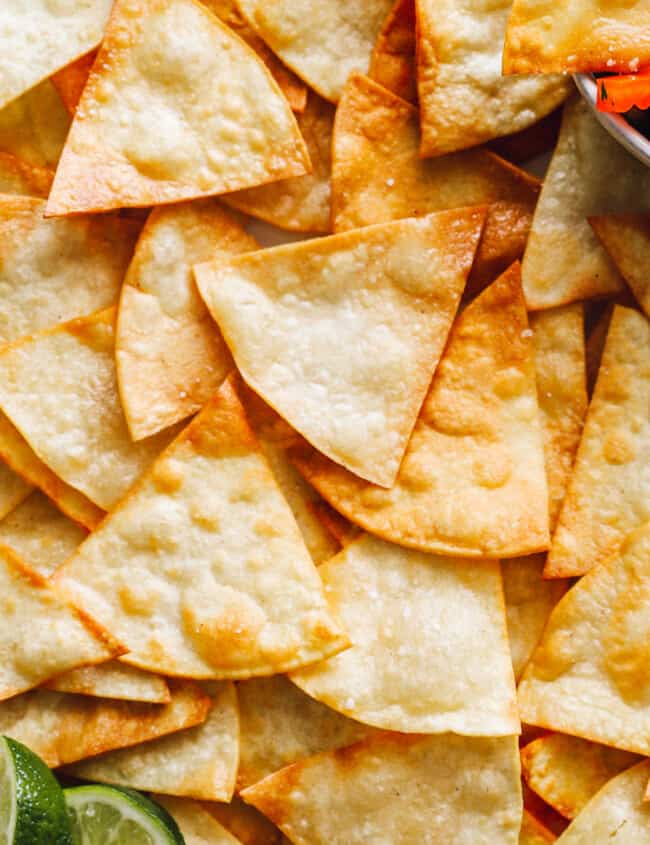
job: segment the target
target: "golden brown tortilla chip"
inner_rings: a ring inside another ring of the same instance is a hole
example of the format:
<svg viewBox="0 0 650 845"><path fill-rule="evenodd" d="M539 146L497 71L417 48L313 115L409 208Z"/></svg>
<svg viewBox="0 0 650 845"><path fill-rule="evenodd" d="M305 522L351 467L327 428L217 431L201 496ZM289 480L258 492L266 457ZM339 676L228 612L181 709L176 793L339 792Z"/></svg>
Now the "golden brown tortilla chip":
<svg viewBox="0 0 650 845"><path fill-rule="evenodd" d="M554 733L540 737L524 747L521 752L523 776L529 787L547 803L568 819L574 819L594 795L611 779L640 760L638 755L564 734Z"/></svg>
<svg viewBox="0 0 650 845"><path fill-rule="evenodd" d="M648 412L650 405L650 326L646 317L635 311L617 306L612 317L597 382L588 412L574 467L547 562L545 577L566 577L583 574L615 552L627 534L650 518L650 420Z"/></svg>
<svg viewBox="0 0 650 845"><path fill-rule="evenodd" d="M194 267L200 292L220 329L246 382L319 450L360 476L387 487L393 482L422 402L441 353L467 277L482 228L484 211L474 208L410 219L265 250Z"/></svg>
<svg viewBox="0 0 650 845"><path fill-rule="evenodd" d="M97 781L147 791L153 791L165 794L214 801L228 801L233 794L238 762L238 718L236 693L233 685L228 682L205 687L212 700L212 706L205 721L200 725L130 748L116 750L77 764L69 769L69 773L84 780Z"/></svg>
<svg viewBox="0 0 650 845"><path fill-rule="evenodd" d="M386 540L433 553L465 557L512 557L537 552L548 547L548 510L542 438L538 417L532 337L526 316L518 266L514 265L465 309L456 322L413 433L395 485L389 491L364 482L306 446L293 452L298 468L332 506L356 524Z"/></svg>
<svg viewBox="0 0 650 845"><path fill-rule="evenodd" d="M42 168L34 167L10 154L0 152L0 193L5 194L42 197L47 197L49 192L54 175L52 171Z"/></svg>
<svg viewBox="0 0 650 845"><path fill-rule="evenodd" d="M287 842L280 831L264 816L252 806L246 804L235 795L229 804L217 803L203 804L204 808L236 837L242 845L282 845L282 843Z"/></svg>
<svg viewBox="0 0 650 845"><path fill-rule="evenodd" d="M239 841L210 814L206 809L196 802L186 799L154 794L152 798L169 812L179 826L185 845L242 845Z"/></svg>
<svg viewBox="0 0 650 845"><path fill-rule="evenodd" d="M508 23L503 61L504 74L516 74L562 72L594 72L599 71L628 73L650 64L650 9L645 2L603 2L599 0L580 0L574 3L559 3L555 0L514 0Z"/></svg>
<svg viewBox="0 0 650 845"><path fill-rule="evenodd" d="M572 89L571 80L559 74L524 78L504 78L501 74L501 54L511 0L494 0L487 4L482 0L416 0L417 22L417 76L422 136L421 151L424 156L440 155L473 146L526 128L554 110L566 99Z"/></svg>
<svg viewBox="0 0 650 845"><path fill-rule="evenodd" d="M347 639L330 613L319 577L288 506L281 494L229 380L200 413L57 574L57 583L70 595L82 597L84 607L110 622L112 630L124 637L130 651L123 662L163 674L213 678L243 678L286 671L335 654L347 645Z"/></svg>
<svg viewBox="0 0 650 845"><path fill-rule="evenodd" d="M598 217L592 217L589 221L596 234L628 284L645 313L650 317L650 279L647 269L650 265L650 214L621 214Z"/></svg>
<svg viewBox="0 0 650 845"><path fill-rule="evenodd" d="M135 441L150 436L195 412L213 396L227 374L234 366L229 351L198 293L192 273L192 264L221 255L236 254L257 248L256 242L225 209L214 200L208 199L153 209L143 229L124 281L117 320L115 355L120 396L131 435Z"/></svg>
<svg viewBox="0 0 650 845"><path fill-rule="evenodd" d="M92 50L64 67L52 75L51 80L69 114L73 116L82 94L92 67L97 56L97 50Z"/></svg>
<svg viewBox="0 0 650 845"><path fill-rule="evenodd" d="M60 156L70 124L70 117L50 80L46 80L0 110L0 150L9 153L30 164L43 168L55 168Z"/></svg>
<svg viewBox="0 0 650 845"><path fill-rule="evenodd" d="M125 665L116 659L96 666L86 667L72 671L58 677L44 685L48 689L57 691L104 698L155 703L166 703L172 700L165 678Z"/></svg>
<svg viewBox="0 0 650 845"><path fill-rule="evenodd" d="M0 520L3 520L28 497L33 488L30 484L14 472L9 466L0 461ZM7 544L2 538L2 522L0 522L0 542Z"/></svg>
<svg viewBox="0 0 650 845"><path fill-rule="evenodd" d="M519 841L519 845L549 845L557 840L555 835L549 830L528 811L524 810L523 818Z"/></svg>
<svg viewBox="0 0 650 845"><path fill-rule="evenodd" d="M75 114L47 205L47 213L53 216L121 207L158 205L223 193L305 173L310 168L307 151L288 103L262 61L240 38L197 0L115 0L104 39Z"/></svg>
<svg viewBox="0 0 650 845"><path fill-rule="evenodd" d="M393 845L410 845L426 842L452 842L456 845L517 845L522 816L518 749L513 737L494 739L457 737L451 734L429 737L414 737L386 734L337 751L320 754L286 768L244 791L241 796L259 809L283 830L296 845L366 845L371 842L389 842Z"/></svg>
<svg viewBox="0 0 650 845"><path fill-rule="evenodd" d="M41 690L29 692L0 704L0 731L28 746L51 767L72 763L109 750L131 746L200 724L206 719L211 705L210 698L194 683L187 681L170 681L171 702L167 704L153 704L100 699Z"/></svg>
<svg viewBox="0 0 650 845"><path fill-rule="evenodd" d="M551 614L542 639L526 669L519 687L520 716L525 722L645 755L650 751L650 677L646 670L650 637L650 522L627 538L618 553L586 574L562 599Z"/></svg>
<svg viewBox="0 0 650 845"><path fill-rule="evenodd" d="M416 25L415 0L396 0L381 30L372 54L368 76L376 82L403 99L413 103L417 102L416 55Z"/></svg>

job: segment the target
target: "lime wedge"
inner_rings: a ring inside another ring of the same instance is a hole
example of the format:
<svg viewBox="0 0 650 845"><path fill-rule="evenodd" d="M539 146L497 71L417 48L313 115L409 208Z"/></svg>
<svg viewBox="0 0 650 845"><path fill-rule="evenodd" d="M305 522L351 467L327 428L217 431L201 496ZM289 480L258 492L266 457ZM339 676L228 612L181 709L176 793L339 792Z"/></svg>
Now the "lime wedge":
<svg viewBox="0 0 650 845"><path fill-rule="evenodd" d="M0 845L72 845L69 822L62 790L55 777L41 759L23 745L7 737L0 737Z"/></svg>
<svg viewBox="0 0 650 845"><path fill-rule="evenodd" d="M185 840L173 819L163 808L134 790L102 785L90 785L65 789L64 793L72 827L73 845L185 845Z"/></svg>

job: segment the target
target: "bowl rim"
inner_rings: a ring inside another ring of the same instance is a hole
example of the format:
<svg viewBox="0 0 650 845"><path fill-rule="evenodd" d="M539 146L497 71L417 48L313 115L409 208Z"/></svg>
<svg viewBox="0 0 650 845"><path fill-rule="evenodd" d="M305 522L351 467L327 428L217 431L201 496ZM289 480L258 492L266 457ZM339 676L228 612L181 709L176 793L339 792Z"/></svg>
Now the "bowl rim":
<svg viewBox="0 0 650 845"><path fill-rule="evenodd" d="M634 127L621 115L599 111L596 106L597 98L597 86L594 74L573 74L574 81L580 93L590 106L599 123L629 152L645 165L650 167L650 140Z"/></svg>

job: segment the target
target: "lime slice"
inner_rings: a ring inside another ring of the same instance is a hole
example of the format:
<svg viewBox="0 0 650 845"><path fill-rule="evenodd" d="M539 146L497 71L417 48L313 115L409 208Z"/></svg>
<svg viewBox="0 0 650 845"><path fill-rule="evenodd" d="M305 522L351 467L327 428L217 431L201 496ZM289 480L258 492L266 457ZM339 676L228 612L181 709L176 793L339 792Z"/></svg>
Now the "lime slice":
<svg viewBox="0 0 650 845"><path fill-rule="evenodd" d="M185 841L173 818L161 807L134 790L102 785L91 785L65 789L64 793L72 826L73 845L185 845Z"/></svg>
<svg viewBox="0 0 650 845"><path fill-rule="evenodd" d="M54 776L41 759L23 745L7 737L0 737L0 845L72 845L69 821L62 789Z"/></svg>

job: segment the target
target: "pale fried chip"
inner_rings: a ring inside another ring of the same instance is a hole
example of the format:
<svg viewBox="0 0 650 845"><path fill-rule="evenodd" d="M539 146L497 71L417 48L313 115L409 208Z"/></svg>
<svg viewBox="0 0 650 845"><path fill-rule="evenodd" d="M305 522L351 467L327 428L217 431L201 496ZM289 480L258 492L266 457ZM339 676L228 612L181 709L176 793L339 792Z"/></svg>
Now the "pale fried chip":
<svg viewBox="0 0 650 845"><path fill-rule="evenodd" d="M116 363L120 395L130 433L135 440L150 436L195 412L212 397L233 365L231 356L198 293L192 273L192 264L220 255L236 254L257 248L257 244L230 214L214 200L210 199L153 209L141 234L122 289L116 332Z"/></svg>
<svg viewBox="0 0 650 845"><path fill-rule="evenodd" d="M12 549L17 556L25 561L41 575L47 578L70 556L87 536L87 531L62 513L47 497L37 490L30 495L0 522L0 543Z"/></svg>
<svg viewBox="0 0 650 845"><path fill-rule="evenodd" d="M186 799L153 794L152 798L169 812L176 822L182 834L185 845L242 845L239 841L226 830L206 809L196 802Z"/></svg>
<svg viewBox="0 0 650 845"><path fill-rule="evenodd" d="M285 766L323 751L330 751L350 745L373 733L372 729L350 719L309 697L282 675L266 679L254 679L239 683L237 687L240 712L240 758L237 785L240 791Z"/></svg>
<svg viewBox="0 0 650 845"><path fill-rule="evenodd" d="M588 216L650 209L650 170L637 161L600 126L585 102L578 98L567 104L558 143L552 158L535 214L522 268L524 289L528 306L534 309L547 308L581 299L618 292L622 286L620 275L598 241L587 220Z"/></svg>
<svg viewBox="0 0 650 845"><path fill-rule="evenodd" d="M238 753L238 718L236 692L231 682L205 687L214 702L205 722L195 727L166 736L140 746L114 751L77 764L68 770L71 774L82 779L107 783L148 791L212 801L229 800L233 793L237 771Z"/></svg>
<svg viewBox="0 0 650 845"><path fill-rule="evenodd" d="M41 197L48 197L54 173L47 169L32 166L10 154L0 152L0 193L7 194Z"/></svg>
<svg viewBox="0 0 650 845"><path fill-rule="evenodd" d="M524 810L523 818L519 841L519 845L550 845L556 841L555 835L549 830L529 812Z"/></svg>
<svg viewBox="0 0 650 845"><path fill-rule="evenodd" d="M217 803L205 804L204 808L236 837L242 845L282 845L285 841L283 834L252 806L246 804L235 795L229 804Z"/></svg>
<svg viewBox="0 0 650 845"><path fill-rule="evenodd" d="M7 516L25 500L32 490L32 486L20 476L15 473L10 467L0 461L0 520L4 520ZM7 544L2 535L4 522L0 522L0 543Z"/></svg>
<svg viewBox="0 0 650 845"><path fill-rule="evenodd" d="M517 845L522 815L517 744L513 737L496 739L458 737L447 734L433 737L410 737L391 735L374 738L342 750L321 754L286 768L244 791L242 797L266 814L298 845L366 845L370 843L389 842L393 845L410 845L427 842L452 842L457 845Z"/></svg>
<svg viewBox="0 0 650 845"><path fill-rule="evenodd" d="M168 203L222 193L305 173L309 168L309 157L289 105L260 58L198 0L116 0L103 42L76 111L48 202L47 213L53 215Z"/></svg>
<svg viewBox="0 0 650 845"><path fill-rule="evenodd" d="M571 3L559 3L555 0L514 0L507 28L503 62L504 73L547 73L555 71L586 72L604 71L628 73L650 63L650 8L644 0L629 2L603 2L599 0L581 0Z"/></svg>
<svg viewBox="0 0 650 845"><path fill-rule="evenodd" d="M650 754L650 677L647 671L650 635L650 522L628 537L618 553L586 574L562 599L552 613L541 641L526 669L519 690L520 713L523 721L646 755Z"/></svg>
<svg viewBox="0 0 650 845"><path fill-rule="evenodd" d="M2 35L3 50L0 59L0 108L15 99L44 79L96 46L101 39L111 7L111 0L99 0L61 3L50 0L5 0L0 8L0 31Z"/></svg>
<svg viewBox="0 0 650 845"><path fill-rule="evenodd" d="M245 380L298 431L325 454L362 477L387 486L393 483L419 410L445 342L478 244L484 216L482 209L468 209L391 223L296 244L286 245L194 268L201 295L218 323Z"/></svg>
<svg viewBox="0 0 650 845"><path fill-rule="evenodd" d="M69 114L74 116L75 111L80 99L92 67L97 56L97 50L92 50L52 75L51 80Z"/></svg>
<svg viewBox="0 0 650 845"><path fill-rule="evenodd" d="M561 75L552 75L523 78L503 78L501 74L501 54L511 0L494 0L487 4L482 0L416 0L417 22L417 74L422 136L421 149L423 156L439 155L470 147L525 128L551 112L564 101L572 89L571 80Z"/></svg>
<svg viewBox="0 0 650 845"><path fill-rule="evenodd" d="M136 669L115 660L99 665L73 670L49 682L45 686L52 690L104 698L155 703L166 703L172 700L167 683L162 677Z"/></svg>
<svg viewBox="0 0 650 845"><path fill-rule="evenodd" d="M547 803L568 819L574 819L588 802L610 779L639 761L638 755L564 734L555 733L543 736L526 745L521 752L523 775L529 787Z"/></svg>
<svg viewBox="0 0 650 845"><path fill-rule="evenodd" d="M341 654L290 675L292 681L314 698L354 719L378 728L409 733L452 733L475 736L499 736L516 734L521 730L517 713L515 686L509 650L501 577L498 563L485 561L468 562L428 555L366 536L348 545L338 557L319 568L327 594L349 635L353 646Z"/></svg>
<svg viewBox="0 0 650 845"><path fill-rule="evenodd" d="M276 0L272 4L261 0L237 0L241 10L251 25L283 61L323 97L336 103L347 79L352 72L367 73L372 50L383 23L391 8L393 0L325 0L315 6L311 0Z"/></svg>
<svg viewBox="0 0 650 845"><path fill-rule="evenodd" d="M305 140L312 164L312 171L308 174L223 196L224 201L235 208L284 229L295 231L326 233L331 230L330 209L331 141L335 110L333 106L311 92L303 114L297 116L298 125Z"/></svg>
<svg viewBox="0 0 650 845"><path fill-rule="evenodd" d="M645 313L650 317L650 276L647 270L650 265L650 214L621 214L598 217L592 217L589 221L596 234L628 284Z"/></svg>
<svg viewBox="0 0 650 845"><path fill-rule="evenodd" d="M88 314L116 303L125 273L133 250L137 229L133 222L112 214L99 217L82 217L66 220L43 220L45 201L24 197L0 196L0 287L2 294L0 301L0 343L6 343L74 318Z"/></svg>
<svg viewBox="0 0 650 845"><path fill-rule="evenodd" d="M614 842L618 845L650 845L650 805L642 802L645 785L650 775L650 761L645 761L624 772L607 783L587 805L577 818L557 841L557 845L593 845Z"/></svg>
<svg viewBox="0 0 650 845"><path fill-rule="evenodd" d="M104 629L88 616L66 600L40 575L25 564L7 547L0 546L0 600L1 604L0 625L0 701L9 698L34 687L61 673L80 666L97 664L124 653L125 649Z"/></svg>
<svg viewBox="0 0 650 845"><path fill-rule="evenodd" d="M410 102L417 102L416 57L416 25L415 0L396 0L381 30L373 51L368 75L372 79L398 96Z"/></svg>
<svg viewBox="0 0 650 845"><path fill-rule="evenodd" d="M51 767L72 763L109 750L131 746L200 724L206 719L211 705L210 699L196 684L186 681L170 681L171 702L167 704L153 704L100 699L42 690L33 691L0 703L0 732L25 744L38 755Z"/></svg>
<svg viewBox="0 0 650 845"><path fill-rule="evenodd" d="M286 671L335 654L348 644L327 606L322 585L289 508L278 489L230 382L226 382L218 393L71 559L57 574L57 581L69 594L81 597L85 608L110 621L111 629L124 638L130 651L124 662L164 674L204 677L247 677Z"/></svg>
<svg viewBox="0 0 650 845"><path fill-rule="evenodd" d="M612 317L595 390L589 408L574 468L549 555L546 571L547 577L564 577L582 574L615 552L625 536L633 529L650 519L650 427L650 326L646 317L635 311L617 306Z"/></svg>
<svg viewBox="0 0 650 845"><path fill-rule="evenodd" d="M542 439L538 417L532 338L528 327L518 267L514 266L467 307L456 322L413 433L395 485L389 491L366 483L306 446L292 453L301 472L338 511L361 527L389 541L435 553L466 557L510 557L538 552L548 547L548 510Z"/></svg>
<svg viewBox="0 0 650 845"><path fill-rule="evenodd" d="M37 334L0 350L0 406L25 438L41 460L64 480L100 507L110 509L125 493L134 481L173 437L175 428L134 444L130 439L117 391L114 357L114 333L115 309L109 309Z"/></svg>
<svg viewBox="0 0 650 845"><path fill-rule="evenodd" d="M55 167L59 159L70 124L70 118L57 92L50 81L46 80L11 103L0 110L0 150L10 153L30 164L45 168Z"/></svg>

